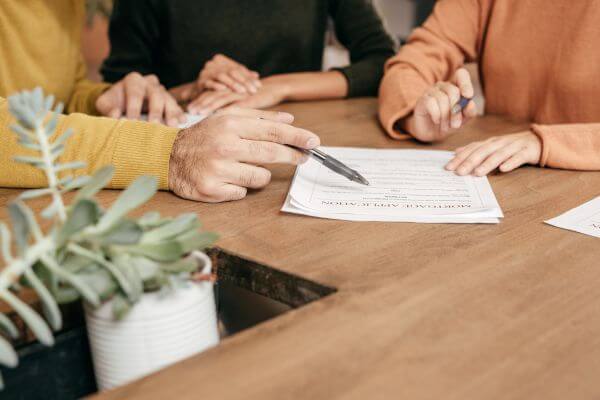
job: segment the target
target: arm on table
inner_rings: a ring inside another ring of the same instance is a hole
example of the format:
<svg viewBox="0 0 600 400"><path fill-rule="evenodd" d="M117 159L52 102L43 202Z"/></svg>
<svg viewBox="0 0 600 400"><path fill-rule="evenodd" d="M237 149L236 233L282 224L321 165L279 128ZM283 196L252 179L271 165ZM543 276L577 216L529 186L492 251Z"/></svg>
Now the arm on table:
<svg viewBox="0 0 600 400"><path fill-rule="evenodd" d="M115 166L115 174L109 185L110 188L124 188L140 175L152 175L158 177L160 189L168 189L169 158L178 129L169 128L159 125L136 121L118 120L90 116L76 113L65 116L60 116L56 134L59 135L69 127L76 132L69 140L64 153L60 158L59 162L82 161L87 163L86 168L74 171L78 174L90 175L100 167L111 164ZM12 158L16 155L31 155L18 144L16 135L8 128L13 121L8 111L8 102L0 97L0 139L3 144L0 148L0 186L24 188L41 187L47 183L41 171L26 165L14 162Z"/></svg>
<svg viewBox="0 0 600 400"><path fill-rule="evenodd" d="M600 123L572 124L548 125L533 124L531 128L534 133L538 135L542 142L542 151L540 159L540 166L544 166L556 168L580 170L600 170Z"/></svg>
<svg viewBox="0 0 600 400"><path fill-rule="evenodd" d="M414 30L407 44L401 48L397 55L386 63L384 77L381 84L379 98L380 107L379 111L380 121L390 136L397 138L408 138L408 135L395 129L396 123L401 120L409 118L418 100L427 89L439 81L447 81L463 63L477 60L481 37L480 28L485 22L489 7L489 2L481 0L439 0L436 5L433 13L422 26ZM404 121L404 126L410 125Z"/></svg>

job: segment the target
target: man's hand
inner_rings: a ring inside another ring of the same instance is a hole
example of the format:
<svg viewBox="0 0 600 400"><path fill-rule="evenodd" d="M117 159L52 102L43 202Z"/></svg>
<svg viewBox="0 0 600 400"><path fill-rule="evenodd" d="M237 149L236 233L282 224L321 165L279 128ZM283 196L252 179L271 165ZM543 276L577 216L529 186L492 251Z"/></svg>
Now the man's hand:
<svg viewBox="0 0 600 400"><path fill-rule="evenodd" d="M459 128L469 119L476 115L476 106L471 100L460 113L452 114L452 107L459 102L461 96L470 99L474 96L474 90L469 73L465 68L459 68L451 82L439 82L429 88L416 104L413 114L402 122L404 128L416 139L427 142L443 140L454 130Z"/></svg>
<svg viewBox="0 0 600 400"><path fill-rule="evenodd" d="M497 168L502 172L509 172L525 164L538 164L541 158L542 144L537 135L530 131L494 137L482 142L474 142L466 146L457 149L455 157L445 166L447 170L454 171L459 175L467 175L472 174L476 176L484 176Z"/></svg>
<svg viewBox="0 0 600 400"><path fill-rule="evenodd" d="M97 99L96 108L101 115L119 119L123 115L130 119L139 119L142 112L148 112L148 121L160 123L164 122L170 126L175 126L186 121L184 113L175 100L159 82L158 78L154 75L143 76L134 71L112 86Z"/></svg>
<svg viewBox="0 0 600 400"><path fill-rule="evenodd" d="M287 113L231 108L216 113L198 124L181 131L176 138L171 154L169 173L169 189L179 196L197 201L218 202L242 199L246 196L248 188L256 189L264 187L270 182L271 172L261 165L275 163L298 164L306 160L306 156L299 151L286 146L286 144L305 149L312 149L320 144L319 138L312 132L292 126L293 116Z"/></svg>

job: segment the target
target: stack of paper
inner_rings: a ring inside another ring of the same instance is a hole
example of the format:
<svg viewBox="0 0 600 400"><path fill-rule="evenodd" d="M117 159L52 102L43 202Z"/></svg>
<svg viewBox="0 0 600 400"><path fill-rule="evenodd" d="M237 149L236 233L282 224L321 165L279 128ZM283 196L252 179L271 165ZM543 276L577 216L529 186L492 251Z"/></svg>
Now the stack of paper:
<svg viewBox="0 0 600 400"><path fill-rule="evenodd" d="M486 177L459 176L443 168L453 156L453 152L398 149L394 150L378 149L324 147L320 149L356 170L370 182L370 186L360 185L334 173L313 159L298 167L291 188L281 211L324 218L358 221L377 221L443 223L498 223L503 214Z"/></svg>
<svg viewBox="0 0 600 400"><path fill-rule="evenodd" d="M545 222L550 225L596 237L600 237L600 196L559 216Z"/></svg>

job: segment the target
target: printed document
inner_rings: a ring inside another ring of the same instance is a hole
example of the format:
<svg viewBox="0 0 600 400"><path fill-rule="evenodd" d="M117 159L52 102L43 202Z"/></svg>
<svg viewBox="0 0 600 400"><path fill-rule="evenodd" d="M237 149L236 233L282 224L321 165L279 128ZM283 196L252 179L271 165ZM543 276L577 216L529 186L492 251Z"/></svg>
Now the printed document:
<svg viewBox="0 0 600 400"><path fill-rule="evenodd" d="M561 228L577 232L596 237L600 237L600 197L596 197L596 198L559 216L544 222L548 224Z"/></svg>
<svg viewBox="0 0 600 400"><path fill-rule="evenodd" d="M298 167L290 190L282 210L287 212L325 218L359 221L383 221L449 223L498 223L503 214L486 177L459 176L443 168L453 156L453 152L422 150L394 149L376 149L321 147L320 149L356 170L370 182L370 187L353 182L333 172L312 158Z"/></svg>

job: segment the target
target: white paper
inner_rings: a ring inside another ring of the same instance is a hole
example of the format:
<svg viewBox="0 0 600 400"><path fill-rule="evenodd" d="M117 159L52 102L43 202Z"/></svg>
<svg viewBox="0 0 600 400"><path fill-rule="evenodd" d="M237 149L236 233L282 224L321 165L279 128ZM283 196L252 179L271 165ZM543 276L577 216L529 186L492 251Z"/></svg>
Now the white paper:
<svg viewBox="0 0 600 400"><path fill-rule="evenodd" d="M184 129L189 127L205 119L206 117L205 115L193 114L185 113L186 118L187 120L183 123L178 125L179 128ZM148 117L147 113L140 116L140 120L145 121L147 121Z"/></svg>
<svg viewBox="0 0 600 400"><path fill-rule="evenodd" d="M359 221L382 221L444 223L497 223L503 215L487 179L468 176L461 177L443 169L454 153L444 151L371 149L323 147L322 150L360 172L372 185L366 186L352 182L328 169L313 159L298 167L289 194L281 211L325 218Z"/></svg>
<svg viewBox="0 0 600 400"><path fill-rule="evenodd" d="M544 222L548 224L561 228L577 232L596 237L600 237L600 197L596 197L596 198L559 216Z"/></svg>

